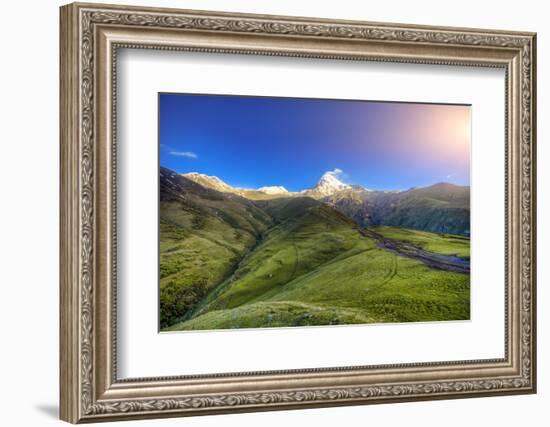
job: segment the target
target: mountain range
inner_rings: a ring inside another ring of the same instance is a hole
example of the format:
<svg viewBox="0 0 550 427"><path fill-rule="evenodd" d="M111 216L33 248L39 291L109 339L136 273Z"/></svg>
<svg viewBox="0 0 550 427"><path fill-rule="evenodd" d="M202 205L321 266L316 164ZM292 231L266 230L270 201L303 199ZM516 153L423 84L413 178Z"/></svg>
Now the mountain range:
<svg viewBox="0 0 550 427"><path fill-rule="evenodd" d="M297 192L289 192L284 186L270 186L253 189L234 188L217 177L193 172L180 175L205 187L224 193L234 194L252 200L265 200L275 198L309 197L331 206L363 227L382 225L396 226L440 233L447 233L465 236L470 236L470 187L444 183L438 183L427 187L413 188L402 191L383 191L373 190L357 185L352 185L342 182L335 171L329 171L323 174L314 187Z"/></svg>

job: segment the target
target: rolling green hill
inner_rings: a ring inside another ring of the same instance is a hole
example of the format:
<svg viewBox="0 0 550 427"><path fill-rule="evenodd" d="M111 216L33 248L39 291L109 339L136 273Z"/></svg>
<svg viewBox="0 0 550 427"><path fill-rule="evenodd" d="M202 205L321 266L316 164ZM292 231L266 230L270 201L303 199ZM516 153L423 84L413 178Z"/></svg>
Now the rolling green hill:
<svg viewBox="0 0 550 427"><path fill-rule="evenodd" d="M271 217L249 200L235 195L222 193L204 187L162 167L160 174L160 323L163 328L181 319L195 304L232 272L235 266L248 250L254 246L265 230L272 225Z"/></svg>
<svg viewBox="0 0 550 427"><path fill-rule="evenodd" d="M225 284L227 289L201 309L198 313L221 308L232 308L259 298L267 292L273 292L296 278L314 270L321 265L355 249L359 250L370 243L361 238L354 223L333 209L311 199L301 198L289 200L285 203L278 203L272 207L275 212L277 224L268 230L260 244L239 265L229 283Z"/></svg>
<svg viewBox="0 0 550 427"><path fill-rule="evenodd" d="M377 247L374 241L349 231L342 232L336 228L331 233L334 240L341 238L334 248L322 247L326 255L323 259L307 256L320 242L312 235L302 234L300 247L294 252L288 239L280 238L274 252L266 248L242 265L239 274L224 292L216 297L190 320L172 326L167 330L213 329L367 323L449 320L469 319L469 275L432 269L417 261L398 256ZM259 271L253 270L255 264L264 261Z"/></svg>
<svg viewBox="0 0 550 427"><path fill-rule="evenodd" d="M160 169L160 317L162 331L314 325L448 320L469 319L469 274L448 268L448 258L455 256L469 260L469 238L447 234L439 234L390 226L379 226L362 229L361 222L321 200L297 195L252 200L234 193L223 192L207 187L167 169ZM435 187L423 192L401 197L401 207L440 203L447 208L461 205L464 200L452 198L444 188ZM354 201L376 203L372 198L363 198L353 189Z"/></svg>

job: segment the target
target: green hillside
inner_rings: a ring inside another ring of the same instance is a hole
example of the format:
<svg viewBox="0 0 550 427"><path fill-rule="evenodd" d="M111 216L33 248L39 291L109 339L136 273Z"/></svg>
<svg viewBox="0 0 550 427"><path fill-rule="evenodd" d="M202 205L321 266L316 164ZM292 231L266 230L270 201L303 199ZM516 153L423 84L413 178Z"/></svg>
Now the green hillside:
<svg viewBox="0 0 550 427"><path fill-rule="evenodd" d="M260 239L262 234L272 223L271 217L248 200L238 196L220 193L203 187L166 169L161 169L160 196L160 314L161 328L170 325L183 318L188 311L214 287L230 274L244 254Z"/></svg>
<svg viewBox="0 0 550 427"><path fill-rule="evenodd" d="M207 304L201 311L231 308L250 302L268 292L273 292L295 279L307 273L347 252L362 250L372 242L362 239L352 222L331 208L311 199L293 199L282 209L277 205L277 224L268 231L262 241L255 249L239 266L233 275L231 282L225 291Z"/></svg>
<svg viewBox="0 0 550 427"><path fill-rule="evenodd" d="M308 198L266 200L258 205L273 218L273 223L257 246L241 260L233 274L224 280L192 309L187 320L171 326L168 330L236 328L419 321L469 319L469 275L438 270L428 267L418 260L405 258L378 247L376 240L361 233L355 223L329 206ZM443 237L433 234L433 244ZM385 226L386 231L393 229Z"/></svg>

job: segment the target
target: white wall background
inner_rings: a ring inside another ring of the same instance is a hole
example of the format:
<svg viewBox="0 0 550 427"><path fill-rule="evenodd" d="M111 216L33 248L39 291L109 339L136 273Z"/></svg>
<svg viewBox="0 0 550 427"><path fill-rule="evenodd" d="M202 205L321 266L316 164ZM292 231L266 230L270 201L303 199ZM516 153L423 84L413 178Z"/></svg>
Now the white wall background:
<svg viewBox="0 0 550 427"><path fill-rule="evenodd" d="M2 58L0 85L0 201L0 317L2 350L0 354L0 377L1 425L45 426L62 424L57 419L58 385L58 92L58 8L62 3L56 0L28 1L3 3L1 24ZM539 287L538 291L539 311L539 395L501 397L354 407L244 414L155 421L127 422L124 426L173 425L202 426L231 425L245 426L314 425L396 425L403 423L414 426L515 425L546 426L550 401L550 378L549 371L550 339L548 335L550 294L545 285L549 281L550 269L544 259L550 255L550 241L543 236L550 236L550 199L548 191L550 151L545 143L549 136L550 128L543 118L550 116L550 101L546 76L550 75L550 30L544 3L533 0L485 2L466 0L460 2L414 1L359 2L355 0L324 1L288 0L257 1L239 0L175 0L149 1L133 0L132 4L303 16L534 31L538 31L539 203Z"/></svg>

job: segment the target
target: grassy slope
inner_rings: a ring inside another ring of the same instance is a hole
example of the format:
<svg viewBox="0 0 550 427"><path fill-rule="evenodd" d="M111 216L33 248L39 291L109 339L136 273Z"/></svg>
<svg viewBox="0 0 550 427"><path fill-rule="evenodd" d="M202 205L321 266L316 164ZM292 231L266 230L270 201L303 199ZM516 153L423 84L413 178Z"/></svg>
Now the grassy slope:
<svg viewBox="0 0 550 427"><path fill-rule="evenodd" d="M465 237L449 234L440 234L422 231L403 228L384 226L374 227L373 230L382 235L388 238L407 242L418 246L427 251L433 252L445 255L454 255L466 259L470 259L470 239Z"/></svg>
<svg viewBox="0 0 550 427"><path fill-rule="evenodd" d="M160 293L161 327L177 322L188 310L229 275L237 263L271 224L271 218L248 201L237 196L226 195L194 185L184 178L170 175L166 171L161 181L160 230Z"/></svg>
<svg viewBox="0 0 550 427"><path fill-rule="evenodd" d="M358 240L359 234L351 222L332 209L310 199L294 199L288 204L286 211L290 216L276 215L280 223L269 230L262 242L248 258L243 262L233 276L235 280L227 290L207 306L207 310L233 308L258 298L267 292L273 292L294 279L315 269L325 263L350 250L363 250L368 246L368 242Z"/></svg>
<svg viewBox="0 0 550 427"><path fill-rule="evenodd" d="M171 326L169 330L234 328L303 325L344 324L381 322L469 319L469 276L430 269L420 262L400 257L377 247L375 241L360 234L354 223L334 210L308 198L272 200L262 207L279 223L269 231L264 240L241 265L225 289L206 303L193 319ZM434 235L432 245L437 243L438 235Z"/></svg>

